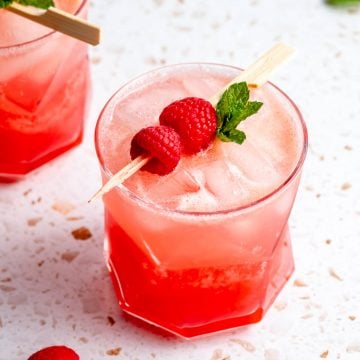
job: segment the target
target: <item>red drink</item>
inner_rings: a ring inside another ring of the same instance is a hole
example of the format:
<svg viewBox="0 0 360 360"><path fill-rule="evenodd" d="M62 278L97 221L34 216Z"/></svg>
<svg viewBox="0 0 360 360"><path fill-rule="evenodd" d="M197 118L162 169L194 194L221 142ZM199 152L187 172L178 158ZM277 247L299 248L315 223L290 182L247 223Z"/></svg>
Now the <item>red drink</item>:
<svg viewBox="0 0 360 360"><path fill-rule="evenodd" d="M49 33L49 29L22 18L5 10L0 10L0 172L0 180L15 180L70 148L80 143L82 139L83 125L89 87L89 71L86 44L62 34L54 32ZM85 18L87 11L87 1L80 0L71 2L63 0L56 2L56 6Z"/></svg>
<svg viewBox="0 0 360 360"><path fill-rule="evenodd" d="M251 96L265 103L259 113L241 125L247 135L244 145L215 141L210 148L196 155L183 157L174 172L162 177L144 172L139 172L105 196L106 258L121 307L124 311L184 337L190 337L256 322L260 320L292 273L294 267L287 221L296 194L307 145L306 128L298 110L288 97L273 85L267 84L262 89L251 91ZM120 89L104 108L97 125L96 144L104 181L130 161L129 148L132 136L141 128L158 123L158 117L164 107L173 101L187 96L210 97L239 73L238 69L217 65L199 65L174 66L157 70L134 80Z"/></svg>

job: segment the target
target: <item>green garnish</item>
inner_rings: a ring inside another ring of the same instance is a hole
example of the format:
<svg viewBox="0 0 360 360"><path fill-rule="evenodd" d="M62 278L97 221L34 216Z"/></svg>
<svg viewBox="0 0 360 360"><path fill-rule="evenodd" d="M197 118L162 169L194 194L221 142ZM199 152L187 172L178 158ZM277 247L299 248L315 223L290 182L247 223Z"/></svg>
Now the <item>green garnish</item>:
<svg viewBox="0 0 360 360"><path fill-rule="evenodd" d="M11 0L0 0L0 8L4 8L11 4L13 1Z"/></svg>
<svg viewBox="0 0 360 360"><path fill-rule="evenodd" d="M14 2L24 5L33 6L39 8L46 9L50 7L50 6L54 6L54 4L53 0L0 0L0 8L5 8Z"/></svg>
<svg viewBox="0 0 360 360"><path fill-rule="evenodd" d="M326 0L326 3L330 5L334 5L339 6L344 5L349 5L360 4L360 0Z"/></svg>
<svg viewBox="0 0 360 360"><path fill-rule="evenodd" d="M222 141L229 142L235 142L241 145L246 138L246 134L242 131L237 129L237 126L248 117L258 112L263 104L262 102L254 101L249 101L249 90L245 81L240 83L236 83L232 85L224 92L216 106L217 118L217 135Z"/></svg>

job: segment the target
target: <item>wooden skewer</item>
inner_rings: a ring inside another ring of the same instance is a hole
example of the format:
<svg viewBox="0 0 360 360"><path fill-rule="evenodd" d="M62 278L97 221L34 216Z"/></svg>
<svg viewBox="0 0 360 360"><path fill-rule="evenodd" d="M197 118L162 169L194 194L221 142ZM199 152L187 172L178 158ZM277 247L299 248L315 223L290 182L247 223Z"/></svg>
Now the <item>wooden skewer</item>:
<svg viewBox="0 0 360 360"><path fill-rule="evenodd" d="M250 85L248 86L259 87L265 83L272 71L293 53L293 49L283 44L277 44L269 50L238 76L236 77L210 99L210 103L215 107L215 106L223 93L228 87L234 83L245 81ZM114 187L120 184L137 171L151 159L151 157L140 156L132 161L112 177L89 201L90 202L105 194Z"/></svg>
<svg viewBox="0 0 360 360"><path fill-rule="evenodd" d="M280 43L274 46L265 53L260 57L251 65L245 70L232 80L223 88L212 97L209 102L215 107L221 96L228 87L233 84L245 81L247 82L248 86L257 88L261 86L267 82L272 72L291 55L295 50L284 44Z"/></svg>
<svg viewBox="0 0 360 360"><path fill-rule="evenodd" d="M48 27L65 34L77 39L96 46L100 41L101 31L98 26L76 16L54 7L49 7L48 10L35 8L29 6L25 6L15 2L6 7L6 10Z"/></svg>
<svg viewBox="0 0 360 360"><path fill-rule="evenodd" d="M147 156L141 155L136 158L124 167L112 177L109 180L103 187L96 192L88 202L90 202L103 195L109 191L114 187L123 182L143 167L151 158Z"/></svg>

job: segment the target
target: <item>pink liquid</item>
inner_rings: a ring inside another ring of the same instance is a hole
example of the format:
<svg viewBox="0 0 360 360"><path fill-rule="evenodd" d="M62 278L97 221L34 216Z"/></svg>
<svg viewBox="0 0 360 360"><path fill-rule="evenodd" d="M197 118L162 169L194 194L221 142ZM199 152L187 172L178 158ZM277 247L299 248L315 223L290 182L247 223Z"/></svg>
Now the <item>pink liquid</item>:
<svg viewBox="0 0 360 360"><path fill-rule="evenodd" d="M294 171L304 157L306 134L300 116L293 104L277 88L267 85L251 94L253 98L264 102L264 106L258 114L244 122L242 127L248 136L244 145L216 142L207 150L197 155L183 158L175 171L167 176L161 177L140 171L123 185L105 196L106 251L109 267L121 307L127 312L182 336L190 337L259 321L293 271L293 263L287 221L297 189L300 171ZM103 180L129 162L128 148L132 137L141 127L156 123L161 110L172 101L187 96L209 97L237 74L237 70L219 66L190 65L163 69L134 81L119 91L107 106L99 121L97 131L97 148L101 163L107 170L103 170Z"/></svg>
<svg viewBox="0 0 360 360"><path fill-rule="evenodd" d="M67 36L56 33L48 35L50 30L4 10L0 10L0 168L0 179L5 180L13 180L18 178L63 152L81 142L89 87L89 70L86 45ZM80 6L83 1L71 1L57 1L57 6L74 13ZM86 16L87 7L84 3L78 16Z"/></svg>

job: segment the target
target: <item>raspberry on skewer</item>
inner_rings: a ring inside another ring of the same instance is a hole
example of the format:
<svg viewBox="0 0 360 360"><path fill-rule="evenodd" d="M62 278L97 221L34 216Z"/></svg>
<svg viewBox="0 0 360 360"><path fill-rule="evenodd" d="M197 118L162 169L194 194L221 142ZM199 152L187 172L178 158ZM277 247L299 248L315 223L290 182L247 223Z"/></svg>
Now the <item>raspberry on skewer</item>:
<svg viewBox="0 0 360 360"><path fill-rule="evenodd" d="M150 156L150 160L143 166L143 169L155 174L164 175L169 173L174 170L180 160L181 148L180 136L178 134L173 128L167 126L162 125L158 126L152 126L142 129L133 137L130 150L131 158L134 159L142 155Z"/></svg>
<svg viewBox="0 0 360 360"><path fill-rule="evenodd" d="M183 152L186 154L194 154L202 150L206 149L215 137L217 126L217 116L214 108L211 103L201 98L189 97L176 101L165 107L160 115L159 120L160 124L169 126L175 129L182 141Z"/></svg>

